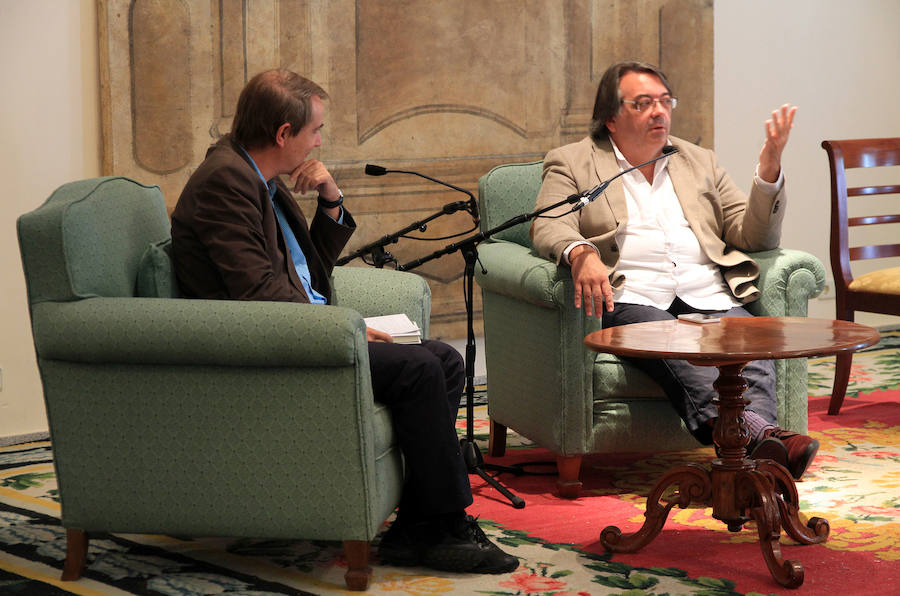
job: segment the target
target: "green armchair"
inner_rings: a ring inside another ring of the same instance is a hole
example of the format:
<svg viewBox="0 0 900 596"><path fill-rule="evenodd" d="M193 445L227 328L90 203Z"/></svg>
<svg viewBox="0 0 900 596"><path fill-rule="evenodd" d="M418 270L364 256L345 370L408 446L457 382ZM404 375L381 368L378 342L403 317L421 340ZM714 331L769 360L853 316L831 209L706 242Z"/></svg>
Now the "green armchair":
<svg viewBox="0 0 900 596"><path fill-rule="evenodd" d="M579 473L582 456L593 453L662 451L692 448L698 446L655 382L643 372L612 355L594 353L583 346L584 336L600 328L599 320L584 317L582 310L574 308L573 286L569 270L537 255L531 243L527 223L500 232L478 247L483 268L476 268L476 280L482 289L486 365L489 384L488 411L491 421L490 455L503 456L507 427L556 454L558 473L557 489L562 497L577 498L581 489ZM810 254L796 250L778 249L752 254L762 269L760 282L761 298L747 307L756 315L781 316L806 316L808 300L820 294L824 286L825 272L822 263ZM517 215L533 212L541 182L542 162L500 165L478 180L482 230L490 230ZM807 365L805 359L776 360L779 424L796 432L807 432Z"/></svg>
<svg viewBox="0 0 900 596"><path fill-rule="evenodd" d="M403 478L402 460L388 411L372 397L364 316L405 311L427 334L431 292L423 279L410 273L356 268L335 268L335 294L340 305L327 307L284 303L178 299L167 251L170 226L160 189L113 176L62 185L41 207L18 218L18 234L27 287L34 341L44 394L68 544L63 580L79 579L88 556L88 531L214 536L343 540L348 563L346 582L350 589L365 590L370 579L369 544L399 502Z"/></svg>

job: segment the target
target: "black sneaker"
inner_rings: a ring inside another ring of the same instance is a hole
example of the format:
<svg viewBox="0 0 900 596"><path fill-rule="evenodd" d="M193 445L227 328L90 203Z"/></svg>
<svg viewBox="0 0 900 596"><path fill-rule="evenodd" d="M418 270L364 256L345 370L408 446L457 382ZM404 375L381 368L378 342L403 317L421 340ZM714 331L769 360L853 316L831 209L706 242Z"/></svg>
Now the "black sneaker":
<svg viewBox="0 0 900 596"><path fill-rule="evenodd" d="M421 553L422 564L433 569L463 573L499 574L511 572L520 565L517 558L504 552L487 538L475 519L471 516L466 515L454 523L448 532L438 541L425 547Z"/></svg>
<svg viewBox="0 0 900 596"><path fill-rule="evenodd" d="M382 535L377 550L378 556L382 563L397 566L415 566L421 564L421 548L411 534L408 526L398 520L393 522L386 532Z"/></svg>
<svg viewBox="0 0 900 596"><path fill-rule="evenodd" d="M438 570L462 573L500 574L511 572L519 566L519 559L504 552L489 540L473 517L461 513L441 519L415 523L399 523L395 521L382 537L378 547L378 557L382 563L397 566L423 566Z"/></svg>

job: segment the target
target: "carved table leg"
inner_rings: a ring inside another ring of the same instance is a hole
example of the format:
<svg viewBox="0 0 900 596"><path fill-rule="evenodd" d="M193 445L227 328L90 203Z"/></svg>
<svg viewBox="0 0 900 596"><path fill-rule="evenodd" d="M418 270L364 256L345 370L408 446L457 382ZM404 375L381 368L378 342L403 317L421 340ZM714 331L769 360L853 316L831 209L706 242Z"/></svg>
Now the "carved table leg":
<svg viewBox="0 0 900 596"><path fill-rule="evenodd" d="M611 552L634 552L651 542L660 532L671 509L677 505L685 509L693 500L711 504L714 517L726 523L730 531L737 532L751 519L757 523L760 546L771 574L776 581L785 587L796 588L804 582L804 571L799 562L782 559L779 541L781 527L800 544L819 544L827 538L830 527L825 519L814 517L804 526L799 518L799 500L794 481L785 468L769 460L756 462L745 457L750 437L744 414L748 401L742 397L747 385L741 373L745 363L718 364L720 374L715 384L719 398L715 401L719 414L712 434L720 457L713 461L709 469L696 465L683 466L667 473L657 482L647 500L644 524L636 533L624 535L618 527L608 526L601 532L600 542ZM660 501L671 486L677 486L677 491L661 506Z"/></svg>
<svg viewBox="0 0 900 596"><path fill-rule="evenodd" d="M741 475L738 479L740 492L751 502L750 512L757 524L760 547L771 574L778 583L789 588L799 587L804 582L804 569L799 562L792 560L783 560L779 540L782 521L770 476L760 473L757 469Z"/></svg>
<svg viewBox="0 0 900 596"><path fill-rule="evenodd" d="M755 468L755 463L746 458L746 448L750 440L749 428L744 417L744 410L749 401L743 398L743 392L747 389L747 384L741 373L745 364L727 364L719 366L719 376L714 384L718 397L714 402L718 410L718 415L713 432L713 439L720 457L711 463L713 517L725 522L731 532L738 532L749 519L746 506L736 497L735 490L736 474Z"/></svg>
<svg viewBox="0 0 900 596"><path fill-rule="evenodd" d="M607 526L601 533L600 540L604 547L613 552L635 552L653 540L661 530L671 509L677 505L685 509L692 501L707 502L711 488L709 473L704 467L694 464L689 464L666 473L656 484L647 500L644 525L636 532L625 536L617 526ZM668 501L663 507L659 502L669 487L677 484L677 491Z"/></svg>
<svg viewBox="0 0 900 596"><path fill-rule="evenodd" d="M715 385L719 396L717 403L719 415L714 432L714 439L719 448L721 458L712 462L713 494L713 516L727 523L730 530L738 531L748 519L748 514L756 521L761 551L773 578L784 587L795 588L804 582L804 571L799 562L783 560L779 540L782 526L794 540L806 545L825 541L829 531L828 522L820 518L812 518L806 529L799 520L799 500L793 479L782 466L767 460L755 462L746 458L745 448L749 441L749 434L744 415L745 406L750 403L741 396L747 385L741 374L742 364L719 365L720 375Z"/></svg>
<svg viewBox="0 0 900 596"><path fill-rule="evenodd" d="M828 537L830 530L829 521L819 517L811 517L805 526L799 518L799 499L794 481L787 470L780 465L769 460L757 461L758 472L768 476L774 491L774 497L780 511L781 525L791 538L804 545L818 544L824 542Z"/></svg>

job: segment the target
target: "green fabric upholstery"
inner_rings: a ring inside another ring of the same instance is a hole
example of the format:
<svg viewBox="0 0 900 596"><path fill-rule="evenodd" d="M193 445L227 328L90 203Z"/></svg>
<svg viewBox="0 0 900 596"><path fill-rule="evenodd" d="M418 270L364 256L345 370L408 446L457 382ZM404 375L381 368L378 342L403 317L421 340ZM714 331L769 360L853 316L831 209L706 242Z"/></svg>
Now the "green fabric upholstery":
<svg viewBox="0 0 900 596"><path fill-rule="evenodd" d="M28 292L33 333L54 450L64 528L95 531L369 541L398 504L403 480L402 460L388 411L373 399L363 316L403 311L427 330L431 296L425 281L412 273L337 267L334 278L341 306L178 299L168 257L169 222L160 189L122 178L102 178L63 185L40 207L18 218L18 233ZM138 278L141 271L151 279L139 289Z"/></svg>
<svg viewBox="0 0 900 596"><path fill-rule="evenodd" d="M180 296L172 262L172 245L171 238L162 241L151 243L146 249L139 262L137 278L137 295L142 297L161 298L176 298Z"/></svg>
<svg viewBox="0 0 900 596"><path fill-rule="evenodd" d="M333 277L333 302L340 306L350 308L361 313L366 317L394 314L398 312L398 305L402 305L402 310L420 327L423 337L428 337L431 310L431 291L425 279L411 272L355 267L335 267Z"/></svg>
<svg viewBox="0 0 900 596"><path fill-rule="evenodd" d="M476 278L482 290L487 374L490 386L488 405L490 418L561 456L578 456L590 453L671 450L697 446L656 383L641 371L611 355L593 353L583 346L584 336L600 327L597 320L584 317L582 311L573 307L574 293L570 272L535 254L529 235L529 222L505 230L478 247L484 269L476 267ZM808 300L818 295L824 287L825 272L821 262L808 253L784 248L751 255L761 266L761 298L749 306L753 314L775 316L806 316ZM490 230L517 215L533 212L541 182L542 162L500 165L479 179L479 196L482 230ZM807 431L807 369L805 359L776 361L779 422L786 428L800 432Z"/></svg>

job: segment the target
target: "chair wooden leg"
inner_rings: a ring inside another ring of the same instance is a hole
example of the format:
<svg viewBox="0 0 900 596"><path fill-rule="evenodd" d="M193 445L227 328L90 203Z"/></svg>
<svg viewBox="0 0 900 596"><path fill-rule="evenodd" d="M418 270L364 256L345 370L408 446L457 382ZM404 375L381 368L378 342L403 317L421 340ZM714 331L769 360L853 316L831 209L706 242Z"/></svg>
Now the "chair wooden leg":
<svg viewBox="0 0 900 596"><path fill-rule="evenodd" d="M571 499L579 498L582 484L579 479L582 456L557 456L557 461L558 475L557 486L560 497Z"/></svg>
<svg viewBox="0 0 900 596"><path fill-rule="evenodd" d="M837 415L839 412L845 397L848 384L852 361L852 353L841 353L836 356L835 373L832 395L829 402L828 415Z"/></svg>
<svg viewBox="0 0 900 596"><path fill-rule="evenodd" d="M489 449L489 455L496 457L500 457L505 456L507 432L507 427L491 419L490 422Z"/></svg>
<svg viewBox="0 0 900 596"><path fill-rule="evenodd" d="M370 545L369 541L348 540L343 541L344 552L348 567L345 573L345 581L348 589L354 591L364 591L368 588L371 576L372 570L368 564L370 552Z"/></svg>
<svg viewBox="0 0 900 596"><path fill-rule="evenodd" d="M85 530L67 529L66 558L61 578L62 581L74 581L79 579L82 575L86 562L89 540Z"/></svg>

